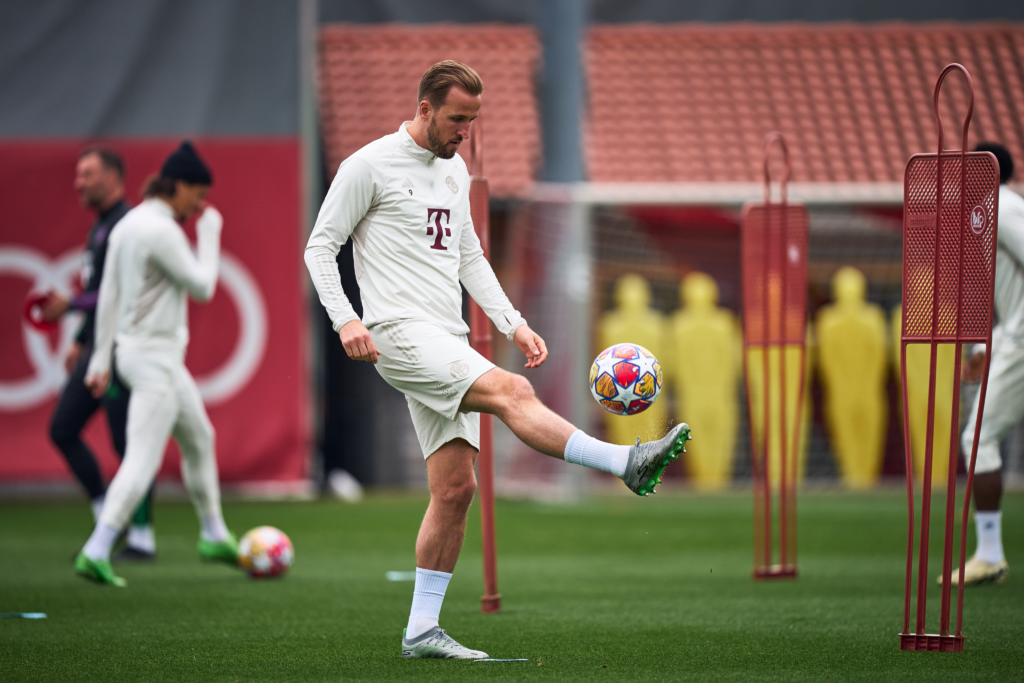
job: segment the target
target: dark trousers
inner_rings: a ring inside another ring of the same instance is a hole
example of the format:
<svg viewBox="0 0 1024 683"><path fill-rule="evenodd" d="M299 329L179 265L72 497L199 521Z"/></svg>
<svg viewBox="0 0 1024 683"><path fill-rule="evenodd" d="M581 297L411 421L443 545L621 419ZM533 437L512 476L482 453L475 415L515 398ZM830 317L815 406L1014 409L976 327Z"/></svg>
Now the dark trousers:
<svg viewBox="0 0 1024 683"><path fill-rule="evenodd" d="M126 445L126 426L130 394L128 389L120 380L114 368L110 387L103 399L96 399L85 385L84 380L92 349L85 348L82 353L62 392L51 422L50 437L92 500L104 495L106 489L95 456L82 439L81 433L88 421L101 406L104 410L114 446L119 458L123 459ZM149 524L152 520L152 489L140 505L132 521L133 524Z"/></svg>

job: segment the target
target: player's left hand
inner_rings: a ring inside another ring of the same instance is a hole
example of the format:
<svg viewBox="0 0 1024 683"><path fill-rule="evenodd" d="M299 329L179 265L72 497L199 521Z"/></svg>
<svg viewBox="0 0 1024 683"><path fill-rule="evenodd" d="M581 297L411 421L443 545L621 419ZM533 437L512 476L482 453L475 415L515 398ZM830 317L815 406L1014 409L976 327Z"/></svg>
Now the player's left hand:
<svg viewBox="0 0 1024 683"><path fill-rule="evenodd" d="M535 368L541 365L545 361L548 356L546 345L543 339L524 324L518 327L515 332L513 340L517 347L523 352L527 359L526 368Z"/></svg>
<svg viewBox="0 0 1024 683"><path fill-rule="evenodd" d="M43 320L47 322L52 322L60 319L68 310L70 306L69 300L63 297L60 293L49 291L46 301L40 306L40 313Z"/></svg>
<svg viewBox="0 0 1024 683"><path fill-rule="evenodd" d="M85 385L89 388L94 398L99 399L103 397L106 392L110 382L111 375L109 370L102 373L96 373L87 375L84 381Z"/></svg>

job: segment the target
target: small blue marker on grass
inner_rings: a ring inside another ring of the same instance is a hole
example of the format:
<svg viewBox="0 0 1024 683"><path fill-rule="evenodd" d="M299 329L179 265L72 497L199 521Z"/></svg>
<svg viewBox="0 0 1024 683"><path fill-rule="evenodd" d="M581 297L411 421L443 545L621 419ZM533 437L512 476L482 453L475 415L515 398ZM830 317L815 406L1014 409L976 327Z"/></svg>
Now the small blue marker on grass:
<svg viewBox="0 0 1024 683"><path fill-rule="evenodd" d="M18 618L25 619L47 619L47 614L40 612L23 612L21 613L5 613L0 616L0 618L7 619L14 619Z"/></svg>

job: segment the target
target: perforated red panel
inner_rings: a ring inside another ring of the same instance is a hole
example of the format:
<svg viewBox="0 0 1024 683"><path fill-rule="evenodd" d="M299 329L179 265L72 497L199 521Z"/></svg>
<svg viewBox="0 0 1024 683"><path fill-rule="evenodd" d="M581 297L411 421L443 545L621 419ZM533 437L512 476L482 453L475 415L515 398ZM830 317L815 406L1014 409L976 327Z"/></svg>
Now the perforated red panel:
<svg viewBox="0 0 1024 683"><path fill-rule="evenodd" d="M744 336L746 345L785 344L803 345L804 341L806 320L808 214L803 205L773 204L749 204L744 209L742 217L742 251Z"/></svg>
<svg viewBox="0 0 1024 683"><path fill-rule="evenodd" d="M903 339L909 341L928 341L934 338L942 341L985 342L991 329L998 200L998 164L990 152L967 153L965 186L961 192L961 154L943 153L943 187L941 223L936 234L937 154L921 154L913 156L906 167L904 205L904 242ZM937 233L939 242L937 272L935 244ZM957 328L958 310L961 314L959 334ZM937 298L932 289L938 281ZM933 301L937 301L938 312L933 311Z"/></svg>

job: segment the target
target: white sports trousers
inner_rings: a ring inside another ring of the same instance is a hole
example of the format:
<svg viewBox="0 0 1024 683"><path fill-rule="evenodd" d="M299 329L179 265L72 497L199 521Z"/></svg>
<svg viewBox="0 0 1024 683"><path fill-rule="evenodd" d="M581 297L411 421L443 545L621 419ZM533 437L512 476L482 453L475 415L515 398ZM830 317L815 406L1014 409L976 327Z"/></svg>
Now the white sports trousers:
<svg viewBox="0 0 1024 683"><path fill-rule="evenodd" d="M975 473L982 474L1001 470L1002 461L999 449L1000 442L1024 416L1024 199L1002 184L999 190L998 240L996 260L994 303L999 322L994 330L989 379L979 442ZM961 441L961 449L965 459L969 461L976 429L979 396L975 398Z"/></svg>
<svg viewBox="0 0 1024 683"><path fill-rule="evenodd" d="M161 464L168 437L173 435L181 451L183 480L200 518L220 515L220 492L214 445L214 431L194 380L181 359L160 351L118 349L117 355L117 372L131 391L126 432L126 454L108 490L99 521L117 530L124 527L152 484Z"/></svg>

